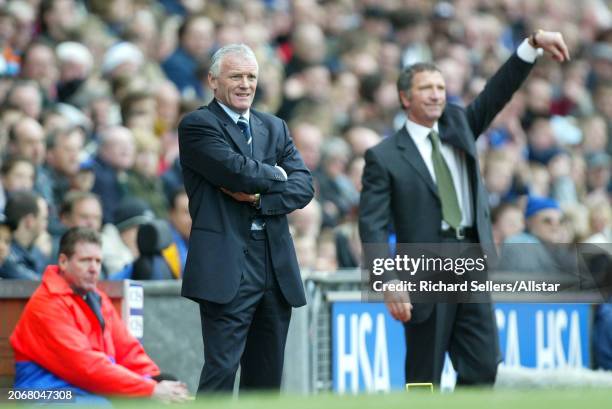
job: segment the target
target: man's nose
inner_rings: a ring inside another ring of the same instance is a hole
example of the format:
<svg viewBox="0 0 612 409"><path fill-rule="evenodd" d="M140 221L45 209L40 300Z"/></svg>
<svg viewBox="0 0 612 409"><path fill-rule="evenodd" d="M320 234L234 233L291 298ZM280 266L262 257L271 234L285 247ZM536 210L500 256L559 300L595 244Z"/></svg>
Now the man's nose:
<svg viewBox="0 0 612 409"><path fill-rule="evenodd" d="M431 98L437 101L438 100L442 99L444 96L445 91L444 90L434 89L432 91Z"/></svg>

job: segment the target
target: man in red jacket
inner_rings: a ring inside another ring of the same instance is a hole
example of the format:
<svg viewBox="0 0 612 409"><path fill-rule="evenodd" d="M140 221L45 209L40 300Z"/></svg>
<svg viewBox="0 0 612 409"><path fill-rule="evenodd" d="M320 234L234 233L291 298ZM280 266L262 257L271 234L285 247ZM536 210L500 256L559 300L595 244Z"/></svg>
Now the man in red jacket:
<svg viewBox="0 0 612 409"><path fill-rule="evenodd" d="M16 368L15 387L24 388L49 389L68 388L73 390L75 396L105 395L139 397L151 396L166 401L183 401L189 396L186 387L182 382L163 380L158 382L160 370L147 354L137 339L130 334L114 308L108 296L96 288L101 268L102 257L100 235L91 228L71 228L61 239L58 265L49 265L43 275L42 282L29 301L10 339L11 344L15 352Z"/></svg>

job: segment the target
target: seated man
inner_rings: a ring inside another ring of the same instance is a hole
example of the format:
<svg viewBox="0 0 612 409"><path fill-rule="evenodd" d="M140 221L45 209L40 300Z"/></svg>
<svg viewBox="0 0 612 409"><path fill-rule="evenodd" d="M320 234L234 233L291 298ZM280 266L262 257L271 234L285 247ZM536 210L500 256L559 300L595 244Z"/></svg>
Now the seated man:
<svg viewBox="0 0 612 409"><path fill-rule="evenodd" d="M58 265L51 265L45 270L41 284L31 297L10 339L11 344L15 352L16 369L15 388L71 389L76 396L95 398L92 394L137 397L151 396L167 401L183 401L189 396L186 387L182 382L164 380L157 382L160 377L160 370L147 354L137 339L130 334L114 308L108 296L96 288L102 261L101 241L99 233L91 229L78 227L68 230L61 239Z"/></svg>

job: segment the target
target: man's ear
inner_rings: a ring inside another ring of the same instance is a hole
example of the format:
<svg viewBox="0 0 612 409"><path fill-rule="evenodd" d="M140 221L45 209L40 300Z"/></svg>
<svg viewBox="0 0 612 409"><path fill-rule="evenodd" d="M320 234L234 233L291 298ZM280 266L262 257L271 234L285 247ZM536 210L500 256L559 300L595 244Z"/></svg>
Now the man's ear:
<svg viewBox="0 0 612 409"><path fill-rule="evenodd" d="M68 258L65 253L60 253L58 259L58 265L60 269L60 271L65 271L67 265L68 259Z"/></svg>
<svg viewBox="0 0 612 409"><path fill-rule="evenodd" d="M209 87L214 91L212 92L216 92L217 86L217 78L213 76L212 72L209 72L208 75L208 79L207 77Z"/></svg>
<svg viewBox="0 0 612 409"><path fill-rule="evenodd" d="M409 92L405 91L401 90L403 91L399 91L399 95L400 103L403 108L404 109L408 109L410 106L410 99Z"/></svg>

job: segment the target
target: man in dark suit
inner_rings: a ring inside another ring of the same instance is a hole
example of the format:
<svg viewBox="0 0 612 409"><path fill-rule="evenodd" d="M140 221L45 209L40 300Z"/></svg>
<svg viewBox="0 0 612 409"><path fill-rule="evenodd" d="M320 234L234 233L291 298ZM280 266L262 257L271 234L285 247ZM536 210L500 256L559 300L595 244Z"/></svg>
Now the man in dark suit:
<svg viewBox="0 0 612 409"><path fill-rule="evenodd" d="M494 250L486 191L481 180L475 142L527 77L541 49L550 53L559 63L568 60L569 54L561 34L539 30L530 36L488 82L485 88L467 108L446 104L445 81L435 64L418 63L403 70L398 80L399 98L407 116L407 122L398 132L367 151L360 206L360 233L363 244L387 243L390 226L394 229L398 243L480 243L480 252L491 255ZM385 292L384 298L391 315L404 323L406 343L406 382L439 382L446 350L458 375L457 384L492 384L495 380L498 361L497 334L490 303L416 303L413 308L408 294L403 292ZM394 275L384 280L397 279Z"/></svg>
<svg viewBox="0 0 612 409"><path fill-rule="evenodd" d="M180 157L192 221L187 260L183 278L182 295L200 303L205 361L198 392L218 391L232 392L237 368L241 365L240 388L255 389L276 389L280 387L286 337L292 308L305 305L306 301L286 214L309 203L314 193L311 176L294 145L285 122L277 117L251 109L257 83L258 65L252 50L244 45L229 45L217 51L213 57L208 79L215 98L211 103L185 116L179 126Z"/></svg>

